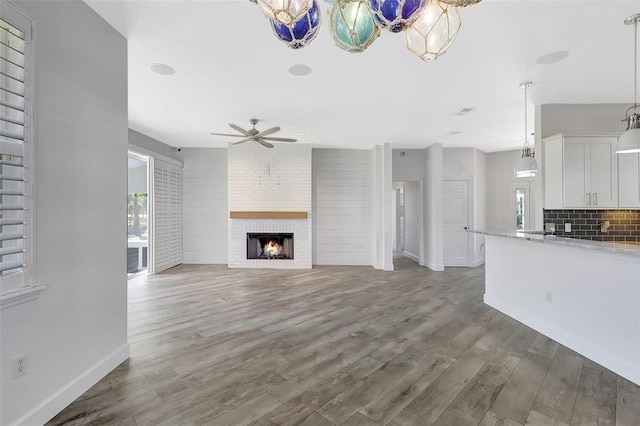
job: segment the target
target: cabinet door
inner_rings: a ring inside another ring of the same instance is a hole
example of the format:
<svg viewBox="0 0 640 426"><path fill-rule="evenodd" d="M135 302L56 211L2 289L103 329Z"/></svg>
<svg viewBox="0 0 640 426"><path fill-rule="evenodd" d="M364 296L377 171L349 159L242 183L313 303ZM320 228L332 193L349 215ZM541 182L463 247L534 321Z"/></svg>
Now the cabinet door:
<svg viewBox="0 0 640 426"><path fill-rule="evenodd" d="M640 154L618 154L618 178L619 206L632 208L636 207L640 207Z"/></svg>
<svg viewBox="0 0 640 426"><path fill-rule="evenodd" d="M589 166L590 140L587 138L575 138L565 138L563 159L564 167L564 179L563 183L564 189L564 208L591 207L588 203L589 183Z"/></svg>
<svg viewBox="0 0 640 426"><path fill-rule="evenodd" d="M590 196L586 199L591 201L590 207L598 208L603 207L618 207L617 174L617 161L615 151L616 138L591 138L590 157Z"/></svg>

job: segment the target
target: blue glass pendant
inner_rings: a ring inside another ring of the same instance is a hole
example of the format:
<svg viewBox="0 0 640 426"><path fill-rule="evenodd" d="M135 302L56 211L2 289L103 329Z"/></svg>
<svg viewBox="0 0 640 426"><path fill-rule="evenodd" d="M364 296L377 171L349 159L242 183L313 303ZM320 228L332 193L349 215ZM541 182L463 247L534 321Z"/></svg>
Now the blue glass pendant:
<svg viewBox="0 0 640 426"><path fill-rule="evenodd" d="M304 47L310 43L317 36L321 21L320 10L316 0L314 0L313 5L299 20L287 25L274 20L270 20L271 25L275 35L292 49L296 49Z"/></svg>
<svg viewBox="0 0 640 426"><path fill-rule="evenodd" d="M415 21L426 4L426 0L369 0L369 5L380 25L392 32L399 32L404 30Z"/></svg>

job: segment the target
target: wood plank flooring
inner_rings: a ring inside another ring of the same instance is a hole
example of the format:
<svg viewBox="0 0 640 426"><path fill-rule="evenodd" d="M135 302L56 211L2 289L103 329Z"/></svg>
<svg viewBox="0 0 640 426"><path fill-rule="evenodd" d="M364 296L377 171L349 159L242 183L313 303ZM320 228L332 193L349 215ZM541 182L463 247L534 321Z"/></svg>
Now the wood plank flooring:
<svg viewBox="0 0 640 426"><path fill-rule="evenodd" d="M394 272L381 272L368 267L320 266L305 271L239 270L217 265L183 265L156 276L137 277L129 282L129 333L131 357L48 423L52 425L297 425L312 426L357 425L423 426L458 425L599 425L640 426L640 388L563 346L482 303L484 268L452 268L438 274L400 256Z"/></svg>

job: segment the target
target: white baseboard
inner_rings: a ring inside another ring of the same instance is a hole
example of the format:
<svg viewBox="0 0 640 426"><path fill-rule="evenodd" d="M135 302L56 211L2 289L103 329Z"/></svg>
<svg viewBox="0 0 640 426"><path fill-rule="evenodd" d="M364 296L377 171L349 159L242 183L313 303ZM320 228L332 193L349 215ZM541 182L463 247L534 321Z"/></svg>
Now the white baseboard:
<svg viewBox="0 0 640 426"><path fill-rule="evenodd" d="M476 259L478 260L471 261L469 266L473 268L480 266L486 263L484 259Z"/></svg>
<svg viewBox="0 0 640 426"><path fill-rule="evenodd" d="M444 271L444 264L438 264L428 261L425 264L426 267L434 271Z"/></svg>
<svg viewBox="0 0 640 426"><path fill-rule="evenodd" d="M419 262L419 257L409 252L405 251L403 251L402 254L407 257L417 262Z"/></svg>
<svg viewBox="0 0 640 426"><path fill-rule="evenodd" d="M389 263L391 264L384 264L383 266L383 270L386 271L394 271L394 267L393 263Z"/></svg>
<svg viewBox="0 0 640 426"><path fill-rule="evenodd" d="M38 425L46 423L104 377L110 372L123 362L130 357L130 345L126 343L93 366L88 369L38 405L11 424L14 425Z"/></svg>
<svg viewBox="0 0 640 426"><path fill-rule="evenodd" d="M535 315L516 310L509 303L503 302L486 294L484 296L484 303L519 321L537 331L616 373L617 374L639 385L640 385L640 372L637 366L619 358L616 354L591 343L578 338L559 327L553 324L546 322L541 318Z"/></svg>

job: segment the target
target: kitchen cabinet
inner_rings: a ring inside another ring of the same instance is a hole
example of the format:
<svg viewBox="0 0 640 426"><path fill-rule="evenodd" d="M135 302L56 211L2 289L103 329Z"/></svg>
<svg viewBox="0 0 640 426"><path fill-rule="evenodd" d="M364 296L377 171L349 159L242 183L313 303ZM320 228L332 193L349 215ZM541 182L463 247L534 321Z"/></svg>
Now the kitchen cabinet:
<svg viewBox="0 0 640 426"><path fill-rule="evenodd" d="M640 207L640 154L618 154L618 173L619 207L626 208L636 208Z"/></svg>
<svg viewBox="0 0 640 426"><path fill-rule="evenodd" d="M618 207L618 177L617 170L618 162L614 151L617 138L613 137L579 137L556 135L545 139L545 208L550 209L575 208L605 208Z"/></svg>

